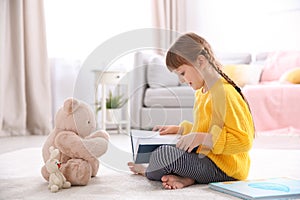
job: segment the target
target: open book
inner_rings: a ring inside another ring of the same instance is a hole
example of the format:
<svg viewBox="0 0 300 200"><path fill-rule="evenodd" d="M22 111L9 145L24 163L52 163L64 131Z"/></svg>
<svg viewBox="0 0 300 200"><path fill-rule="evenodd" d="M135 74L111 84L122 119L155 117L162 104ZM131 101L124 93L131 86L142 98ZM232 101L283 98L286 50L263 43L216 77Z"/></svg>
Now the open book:
<svg viewBox="0 0 300 200"><path fill-rule="evenodd" d="M130 137L131 137L131 141L133 157L133 161L136 163L149 163L150 156L153 151L158 147L162 145L170 145L175 146L178 140L179 135L175 134L165 135L160 135L159 132L152 131L138 130L131 130Z"/></svg>
<svg viewBox="0 0 300 200"><path fill-rule="evenodd" d="M273 178L253 180L237 181L210 183L209 186L212 189L225 193L244 199L283 199L300 198L300 180L297 180L289 178L281 177Z"/></svg>

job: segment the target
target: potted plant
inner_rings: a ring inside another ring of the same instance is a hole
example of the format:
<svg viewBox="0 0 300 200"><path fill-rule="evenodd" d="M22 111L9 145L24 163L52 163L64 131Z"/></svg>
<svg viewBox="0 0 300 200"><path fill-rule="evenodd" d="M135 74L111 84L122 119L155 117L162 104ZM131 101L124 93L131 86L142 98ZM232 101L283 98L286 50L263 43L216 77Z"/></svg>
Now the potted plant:
<svg viewBox="0 0 300 200"><path fill-rule="evenodd" d="M109 91L108 97L106 99L106 120L110 122L117 121L121 120L121 113L122 115L121 109L123 105L127 102L127 99L125 99L124 100L123 95L114 95L113 96L112 91ZM101 103L100 101L97 105L97 111L98 113L101 109Z"/></svg>

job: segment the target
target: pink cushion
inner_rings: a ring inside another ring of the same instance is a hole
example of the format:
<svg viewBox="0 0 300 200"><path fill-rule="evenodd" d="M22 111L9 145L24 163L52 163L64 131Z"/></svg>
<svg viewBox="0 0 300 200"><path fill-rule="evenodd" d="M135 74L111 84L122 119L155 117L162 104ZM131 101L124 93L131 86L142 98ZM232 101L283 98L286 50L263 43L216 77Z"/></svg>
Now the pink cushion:
<svg viewBox="0 0 300 200"><path fill-rule="evenodd" d="M282 74L289 70L293 68L300 67L300 51L279 51L281 52L276 52L269 54L261 76L261 81L272 81L279 80Z"/></svg>

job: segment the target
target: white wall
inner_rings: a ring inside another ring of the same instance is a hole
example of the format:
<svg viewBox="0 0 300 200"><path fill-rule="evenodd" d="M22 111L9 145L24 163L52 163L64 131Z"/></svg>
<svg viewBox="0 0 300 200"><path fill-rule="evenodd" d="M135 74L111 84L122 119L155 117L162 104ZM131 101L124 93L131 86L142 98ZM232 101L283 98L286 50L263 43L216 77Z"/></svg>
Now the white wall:
<svg viewBox="0 0 300 200"><path fill-rule="evenodd" d="M91 52L104 42L121 33L135 29L152 27L151 18L151 0L75 0L44 0L45 6L48 54L56 62L52 62L53 78L53 95L54 113L62 104L65 97L72 96L80 66ZM205 37L211 44L214 50L222 52L262 52L271 50L286 49L300 49L300 0L187 0L187 22L186 26L188 31L193 31ZM93 94L93 75L91 72L82 86L84 92L83 96L92 104L94 99ZM124 56L116 61L113 65L131 68L132 60L132 53L129 57Z"/></svg>
<svg viewBox="0 0 300 200"><path fill-rule="evenodd" d="M235 0L191 0L187 2L187 27L188 31L194 31L204 36L213 47L217 51L235 52L239 51L244 52L260 52L272 50L293 49L300 49L300 1L298 0Z"/></svg>
<svg viewBox="0 0 300 200"><path fill-rule="evenodd" d="M44 0L44 6L46 23L48 54L52 70L52 75L53 113L56 113L57 109L62 105L65 98L74 96L74 92L79 73L81 73L80 67L88 56L92 52L100 45L104 42L121 33L135 29L142 28L149 28L151 25L151 0L125 0L111 0L107 1L103 0ZM93 73L86 73L85 81L80 85L81 96L84 96L86 101L92 105L94 101L94 78ZM127 67L131 64L131 60L132 55L127 56L129 57L124 56L113 63L116 67Z"/></svg>
<svg viewBox="0 0 300 200"><path fill-rule="evenodd" d="M44 0L45 4L44 5L46 18L46 22L48 53L50 57L56 57L73 58L83 60L96 48L105 41L123 32L139 28L143 28L150 27L151 23L151 0L125 0L70 0Z"/></svg>
<svg viewBox="0 0 300 200"><path fill-rule="evenodd" d="M299 49L300 39L300 0L188 0L186 8L187 10L187 30L196 32L204 36L212 45L218 51L234 52L239 51L250 52L248 51L256 52L283 49ZM152 26L151 21L151 0L112 0L108 1L96 0L45 0L46 23L48 46L48 52L50 57L74 58L82 61L99 45L114 36L124 32L139 28L148 28Z"/></svg>
<svg viewBox="0 0 300 200"><path fill-rule="evenodd" d="M65 99L73 96L74 86L76 82L76 78L79 72L81 64L79 60L70 59L62 58L52 58L51 60L50 58L51 74L52 74L51 78L52 84L51 83L52 89L52 113L55 114L59 108L60 107L62 106Z"/></svg>

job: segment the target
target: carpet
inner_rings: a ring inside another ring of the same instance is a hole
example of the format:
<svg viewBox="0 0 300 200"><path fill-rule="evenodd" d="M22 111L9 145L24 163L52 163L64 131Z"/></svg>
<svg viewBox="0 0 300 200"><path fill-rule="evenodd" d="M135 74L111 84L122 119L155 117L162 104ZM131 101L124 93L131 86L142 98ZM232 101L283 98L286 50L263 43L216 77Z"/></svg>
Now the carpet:
<svg viewBox="0 0 300 200"><path fill-rule="evenodd" d="M41 148L26 148L18 150L4 153L0 155L0 199L10 200L11 199L45 200L60 199L64 200L69 199L77 200L108 199L163 199L168 200L179 199L239 199L234 197L215 191L209 189L207 185L195 185L179 190L168 190L162 189L160 182L150 181L143 177L134 175L127 171L113 169L109 166L102 164L96 177L92 178L91 182L86 186L73 186L69 189L63 189L55 193L51 193L47 187L47 183L40 174L40 169L43 164L41 153ZM268 150L259 149L250 151L253 158L252 166L249 178L258 178L280 176L284 176L300 178L298 171L300 164L300 150Z"/></svg>
<svg viewBox="0 0 300 200"><path fill-rule="evenodd" d="M111 169L107 166L101 165L98 173L96 177L92 178L91 182L86 186L73 186L69 189L65 189L61 190L56 193L51 193L47 187L47 183L40 174L40 169L43 163L40 148L26 148L21 150L5 153L0 155L1 164L0 171L0 186L1 190L0 195L0 199L26 199L31 200L74 199L86 200L99 199L163 199L186 199L187 196L190 199L202 198L205 199L231 199L231 197L211 191L206 185L196 185L180 190L165 190L161 188L161 183L147 180L143 177L126 172L118 171Z"/></svg>

